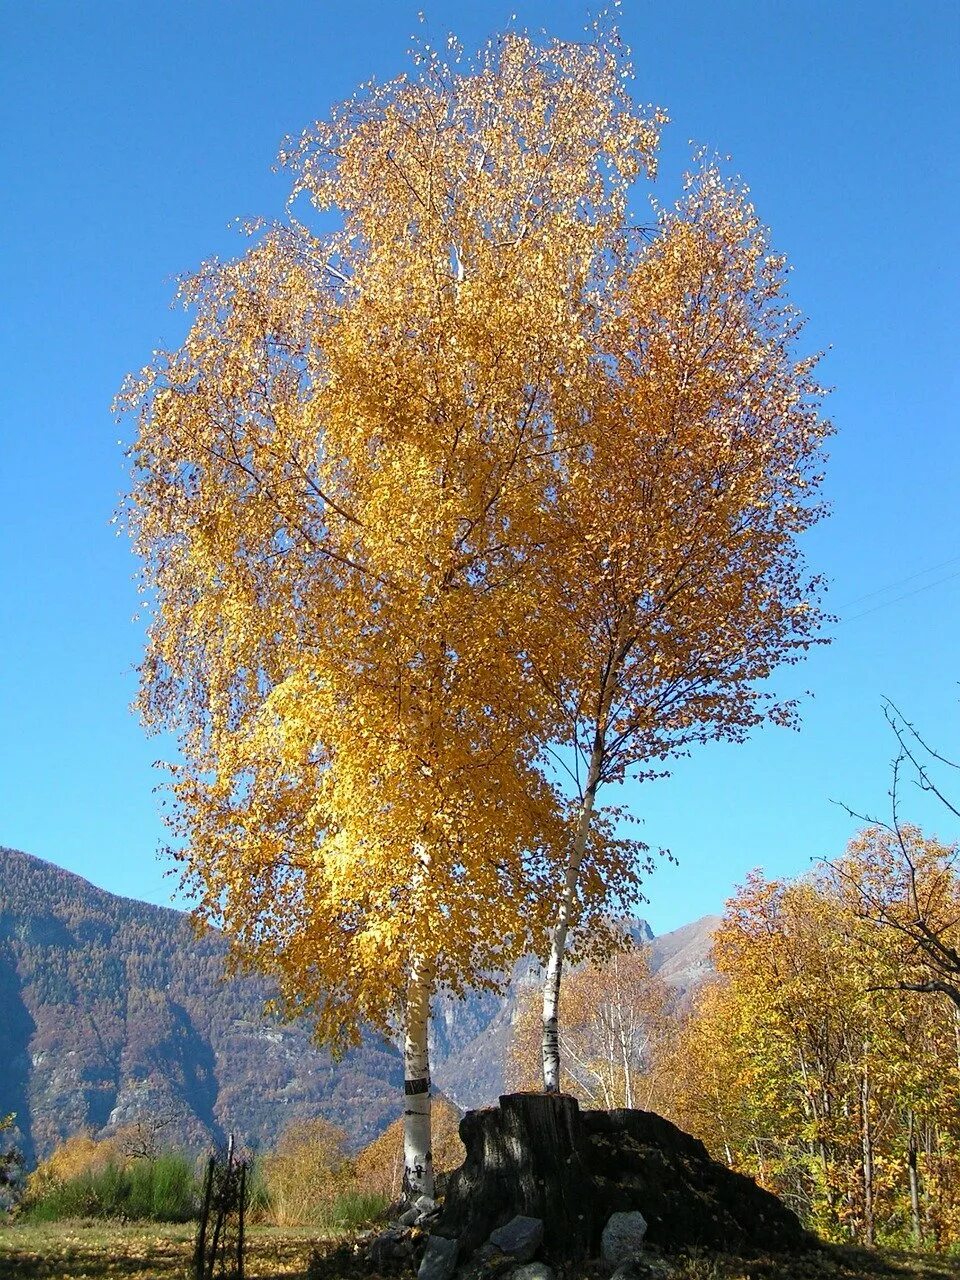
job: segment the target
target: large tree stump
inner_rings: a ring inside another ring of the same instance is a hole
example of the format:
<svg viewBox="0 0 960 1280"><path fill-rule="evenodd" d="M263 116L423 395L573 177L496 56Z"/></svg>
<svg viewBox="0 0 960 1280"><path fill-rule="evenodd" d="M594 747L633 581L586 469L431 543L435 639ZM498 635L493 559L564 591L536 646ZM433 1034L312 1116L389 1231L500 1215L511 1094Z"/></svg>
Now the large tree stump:
<svg viewBox="0 0 960 1280"><path fill-rule="evenodd" d="M602 1229L612 1213L639 1209L648 1222L648 1242L670 1250L694 1245L731 1251L746 1245L777 1252L800 1247L804 1234L796 1215L753 1181L711 1160L703 1144L655 1114L641 1111L581 1112L576 1099L565 1095L514 1094L501 1097L499 1107L466 1113L459 1130L466 1149L466 1162L450 1178L442 1214L434 1231L460 1241L460 1257L468 1257L495 1229L520 1214L544 1220L543 1256L559 1262L598 1256Z"/></svg>
<svg viewBox="0 0 960 1280"><path fill-rule="evenodd" d="M462 1258L486 1241L490 1232L518 1214L541 1219L544 1224L544 1251L551 1257L550 1241L564 1239L567 1257L587 1257L593 1240L594 1225L584 1193L590 1182L578 1102L570 1096L554 1094L513 1094L500 1097L499 1107L465 1113L458 1129L466 1150L465 1164L451 1175L436 1232L459 1239Z"/></svg>

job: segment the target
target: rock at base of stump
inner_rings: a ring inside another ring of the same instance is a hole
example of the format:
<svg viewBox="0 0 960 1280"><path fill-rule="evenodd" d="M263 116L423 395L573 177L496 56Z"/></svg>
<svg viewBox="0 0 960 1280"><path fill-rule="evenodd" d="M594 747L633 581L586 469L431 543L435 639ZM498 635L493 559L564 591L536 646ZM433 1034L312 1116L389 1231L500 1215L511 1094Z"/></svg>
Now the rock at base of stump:
<svg viewBox="0 0 960 1280"><path fill-rule="evenodd" d="M431 1234L417 1274L419 1280L449 1280L456 1268L459 1251L459 1246L457 1240Z"/></svg>
<svg viewBox="0 0 960 1280"><path fill-rule="evenodd" d="M631 1212L617 1212L611 1215L603 1229L601 1237L601 1257L603 1262L610 1266L617 1266L628 1258L642 1249L647 1229L646 1220L638 1210Z"/></svg>
<svg viewBox="0 0 960 1280"><path fill-rule="evenodd" d="M466 1149L466 1161L451 1177L437 1231L460 1242L460 1257L468 1257L497 1229L518 1215L543 1220L543 1258L564 1262L599 1256L602 1230L613 1214L640 1211L647 1222L647 1242L668 1250L692 1246L731 1250L746 1245L773 1252L799 1248L805 1235L797 1218L776 1197L711 1159L702 1144L657 1115L641 1111L581 1112L576 1099L565 1095L517 1094L502 1096L498 1107L466 1113L459 1130Z"/></svg>
<svg viewBox="0 0 960 1280"><path fill-rule="evenodd" d="M535 1261L518 1268L510 1274L509 1280L556 1280L555 1272L544 1262Z"/></svg>
<svg viewBox="0 0 960 1280"><path fill-rule="evenodd" d="M533 1259L543 1241L544 1231L543 1222L539 1219L517 1215L503 1226L496 1229L490 1234L489 1243L508 1255L518 1263L526 1263Z"/></svg>

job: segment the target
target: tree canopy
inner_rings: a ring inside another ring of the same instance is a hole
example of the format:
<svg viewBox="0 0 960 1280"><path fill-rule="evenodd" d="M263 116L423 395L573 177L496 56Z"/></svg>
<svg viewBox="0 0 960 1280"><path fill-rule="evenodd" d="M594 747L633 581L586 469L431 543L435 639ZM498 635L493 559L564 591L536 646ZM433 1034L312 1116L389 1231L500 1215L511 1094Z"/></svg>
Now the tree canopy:
<svg viewBox="0 0 960 1280"><path fill-rule="evenodd" d="M408 982L406 1024L419 1027L408 1093L419 1093L426 1078L426 1013L432 988L484 981L537 941L543 923L542 858L562 845L561 814L537 764L551 710L526 653L537 622L545 516L579 441L585 385L594 375L590 336L612 231L622 224L626 184L651 161L660 117L637 112L623 88L619 54L601 45L535 44L514 34L492 44L468 74L429 54L417 77L366 88L282 152L295 186L322 214L336 208L340 229L320 236L291 214L234 264L212 264L183 287L196 318L181 350L161 354L126 393L139 416L131 521L154 607L140 701L147 722L179 729L183 755L173 784L186 864L206 913L222 921L245 955L278 972L293 1008L311 1008L320 1036L337 1041L366 1022L388 1030Z"/></svg>
<svg viewBox="0 0 960 1280"><path fill-rule="evenodd" d="M321 1038L341 1043L365 1025L405 1031L407 1114L425 1119L429 1092L426 1025L433 990L492 982L524 950L545 955L550 925L553 1022L568 925L596 921L614 896L637 892L636 847L594 811L596 788L711 736L739 739L766 714L789 720L761 683L812 641L822 616L794 540L821 513L814 494L824 425L809 362L791 354L800 322L783 297L784 272L742 190L706 163L650 233L631 224L630 184L653 171L663 111L637 108L627 91L628 60L615 37L578 45L507 34L470 62L424 50L412 75L364 88L280 152L293 183L286 220L263 228L236 262L208 264L181 289L194 321L179 350L160 353L124 393L138 420L129 515L152 613L139 702L146 722L180 733L173 820L201 911L224 925L242 957L277 974L292 1011L310 1010ZM550 746L585 757L586 781L570 796L544 763ZM414 1182L430 1188L429 1144L421 1125Z"/></svg>

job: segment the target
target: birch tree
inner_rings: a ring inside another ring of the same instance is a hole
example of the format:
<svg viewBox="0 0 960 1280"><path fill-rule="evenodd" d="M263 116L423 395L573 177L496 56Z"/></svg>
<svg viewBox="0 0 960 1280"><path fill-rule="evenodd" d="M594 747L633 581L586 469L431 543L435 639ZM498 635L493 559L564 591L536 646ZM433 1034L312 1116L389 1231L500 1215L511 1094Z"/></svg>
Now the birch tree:
<svg viewBox="0 0 960 1280"><path fill-rule="evenodd" d="M546 961L542 1016L543 1081L548 1092L559 1089L558 1017L561 980L569 929L579 922L581 937L602 908L637 897L636 846L606 840L602 862L590 850L602 789L628 775L651 776L671 757L709 739L740 741L763 720L796 724L796 707L776 700L765 684L776 667L797 661L818 635L820 580L806 573L797 538L823 514L816 495L827 424L817 412L821 393L812 375L816 360L794 356L801 320L784 296L786 261L770 251L767 236L743 190L708 163L688 181L687 193L674 209L662 211L651 242L624 240L611 271L596 338L595 382L581 426L580 445L555 511L554 555L547 569L543 608L554 623L538 669L562 727L558 758L573 782L571 830Z"/></svg>
<svg viewBox="0 0 960 1280"><path fill-rule="evenodd" d="M411 76L365 88L280 153L293 185L286 220L263 228L237 262L208 264L181 289L194 318L186 341L131 380L122 399L138 416L129 516L151 616L139 700L146 724L178 733L181 759L173 765L171 825L199 913L227 930L239 960L275 974L290 1014L309 1013L321 1039L339 1045L367 1026L404 1037L406 1182L409 1193L432 1192L427 1024L433 992L493 981L520 952L544 946L547 863L564 842L556 798L538 768L542 742L555 734L556 708L528 655L545 639L542 569L555 506L582 428L584 402L595 382L593 334L630 181L651 168L661 115L636 109L625 91L616 43L536 45L514 34L492 43L471 67L424 50Z"/></svg>

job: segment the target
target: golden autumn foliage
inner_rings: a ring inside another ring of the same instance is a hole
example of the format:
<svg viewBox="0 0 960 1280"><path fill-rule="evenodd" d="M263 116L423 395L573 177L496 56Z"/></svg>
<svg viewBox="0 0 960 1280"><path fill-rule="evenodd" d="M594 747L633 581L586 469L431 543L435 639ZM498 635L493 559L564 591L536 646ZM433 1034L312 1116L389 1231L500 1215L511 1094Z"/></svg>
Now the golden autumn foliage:
<svg viewBox="0 0 960 1280"><path fill-rule="evenodd" d="M846 857L832 864L846 903L862 923L864 939L889 957L896 970L892 977L901 988L938 999L948 999L960 1011L960 884L957 877L958 847L925 837L918 827L900 822L896 815L896 780L894 784L894 823L869 825L851 844Z"/></svg>
<svg viewBox="0 0 960 1280"><path fill-rule="evenodd" d="M40 1161L27 1178L26 1191L29 1199L42 1199L44 1194L55 1186L69 1182L84 1175L101 1173L109 1166L126 1167L139 1158L154 1158L160 1154L160 1146L150 1128L142 1122L120 1127L102 1138L96 1138L86 1130L72 1135L54 1149L49 1156Z"/></svg>
<svg viewBox="0 0 960 1280"><path fill-rule="evenodd" d="M816 359L797 359L793 350L802 322L785 297L785 260L771 252L766 233L742 189L705 164L675 209L662 211L651 244L623 255L612 272L597 340L606 358L594 369L597 383L582 430L587 451L575 460L554 512L559 532L546 574L545 611L552 617L551 644L537 659L557 712L558 736L572 761L574 831L563 876L554 883L555 923L544 988L544 1080L557 1088L556 1029L560 979L568 927L587 924L613 895L626 905L637 899L640 865L636 843L601 841L599 861L588 844L602 787L632 772L651 777L671 756L712 738L740 741L763 719L796 724L795 706L777 702L762 683L782 664L796 662L816 637L824 618L818 606L821 583L806 572L796 538L823 514L817 492L828 425L819 415L820 388L812 377Z"/></svg>
<svg viewBox="0 0 960 1280"><path fill-rule="evenodd" d="M403 1156L403 1120L401 1116L357 1154L353 1162L353 1174L356 1188L361 1192L381 1195L390 1202L396 1201L402 1189L404 1167ZM433 1100L432 1115L433 1164L437 1172L443 1174L451 1172L463 1163L465 1151L459 1136L459 1125L461 1114L446 1098L440 1097Z"/></svg>
<svg viewBox="0 0 960 1280"><path fill-rule="evenodd" d="M117 1152L113 1142L94 1139L91 1133L82 1132L72 1136L60 1145L47 1157L39 1162L37 1166L27 1177L26 1192L28 1197L38 1199L52 1187L69 1181L85 1173L99 1171L116 1160Z"/></svg>
<svg viewBox="0 0 960 1280"><path fill-rule="evenodd" d="M631 184L653 171L663 111L639 108L628 95L629 64L615 37L575 45L510 33L467 62L453 40L448 60L426 49L411 75L367 86L281 151L292 185L286 220L265 228L236 262L208 264L181 289L193 318L187 339L128 382L122 402L138 419L128 513L150 617L139 704L146 723L178 734L171 823L200 914L224 926L240 960L272 972L292 1014L310 1011L319 1037L340 1046L368 1024L387 1034L404 1025L408 1101L408 1179L429 1181L427 1019L433 991L494 984L520 953L548 953L554 1015L567 928L579 926L580 954L598 960L614 948L602 919L612 899L636 897L642 846L615 834L616 811L594 814L596 790L712 736L738 740L763 718L793 719L762 686L777 665L795 660L817 635L819 582L806 574L795 539L822 514L816 495L825 425L810 361L793 355L801 322L784 297L785 271L742 188L706 163L649 235L636 231L628 207ZM546 762L549 749L575 764L569 793Z"/></svg>
<svg viewBox="0 0 960 1280"><path fill-rule="evenodd" d="M777 1191L814 1228L831 1238L948 1247L960 1240L960 1016L952 1004L900 989L904 972L896 933L874 927L857 915L850 877L885 886L891 911L909 907L896 849L874 829L855 839L839 863L798 882L768 882L755 875L730 903L714 947L719 980L701 990L670 1051L674 1091L664 1100L666 1113L705 1141L713 1154ZM958 900L959 884L943 874L949 851L907 828L916 852L920 891L928 901Z"/></svg>
<svg viewBox="0 0 960 1280"><path fill-rule="evenodd" d="M563 1004L564 1016L560 1028L561 1090L578 1098L582 1105L594 1108L638 1107L651 1110L661 1095L660 1071L665 1067L664 1043L672 1027L670 994L663 980L650 972L649 947L619 950L603 961L589 963L568 973L564 983ZM539 1086L538 1053L541 1031L539 992L531 986L521 996L507 1054L507 1087L531 1090Z"/></svg>
<svg viewBox="0 0 960 1280"><path fill-rule="evenodd" d="M435 982L458 989L532 943L543 910L524 859L560 839L550 793L534 765L548 718L543 692L523 654L538 614L540 587L529 569L544 537L544 509L580 423L593 353L587 341L610 227L622 220L625 182L651 164L659 117L636 112L624 93L617 56L610 48L533 43L513 35L493 44L468 75L429 56L418 78L367 89L283 151L295 188L321 212L336 208L342 228L318 237L297 220L271 230L236 263L208 268L183 287L196 319L181 350L162 354L127 390L140 421L130 518L153 607L140 704L147 723L179 730L184 760L173 783L187 869L205 912L221 921L243 950L276 971L294 1007L311 1006L321 1035L335 1039L366 1021L387 1028L416 954L436 960Z"/></svg>
<svg viewBox="0 0 960 1280"><path fill-rule="evenodd" d="M174 771L175 827L200 912L222 923L242 957L275 973L292 1012L310 1009L320 1037L341 1044L366 1023L389 1032L405 999L407 1078L426 1087L426 1017L433 989L491 982L519 953L539 946L545 926L544 866L564 844L563 814L538 766L552 708L528 652L539 624L547 511L579 439L596 354L591 339L612 239L621 233L627 184L651 169L661 115L637 111L624 90L622 58L614 44L538 46L513 34L491 44L469 71L429 53L416 76L368 87L282 152L294 189L322 216L335 209L340 228L318 236L292 215L232 265L211 265L183 287L196 318L181 350L160 354L124 394L139 423L129 515L152 611L140 704L146 722L178 731L183 761Z"/></svg>
<svg viewBox="0 0 960 1280"><path fill-rule="evenodd" d="M344 1149L345 1133L329 1122L319 1117L308 1121L298 1121L287 1128L274 1149L259 1160L259 1173L270 1221L278 1226L290 1226L323 1219L325 1213L341 1193L352 1186L352 1167Z"/></svg>
<svg viewBox="0 0 960 1280"><path fill-rule="evenodd" d="M159 1129L147 1122L142 1121L119 1127L103 1137L96 1138L86 1130L73 1134L60 1144L31 1171L26 1180L26 1196L28 1200L38 1201L55 1188L85 1176L103 1173L109 1166L124 1170L139 1160L154 1160L163 1153L158 1137Z"/></svg>
<svg viewBox="0 0 960 1280"><path fill-rule="evenodd" d="M259 1196L265 1218L276 1226L330 1223L335 1220L338 1206L355 1196L373 1202L393 1203L402 1192L404 1169L403 1117L399 1118L353 1157L346 1153L344 1132L321 1118L291 1123L274 1148L258 1160ZM440 1173L448 1173L462 1164L465 1152L458 1133L460 1112L442 1096L434 1100L432 1108L433 1167Z"/></svg>
<svg viewBox="0 0 960 1280"><path fill-rule="evenodd" d="M718 737L739 740L765 717L794 723L795 707L780 703L760 684L778 665L796 661L815 638L824 618L817 605L821 582L805 571L796 537L824 514L818 496L823 442L832 430L817 412L822 391L813 377L816 359L797 359L792 350L803 323L785 296L786 260L771 251L767 234L742 188L708 164L689 178L687 193L674 209L661 211L653 240L618 265L599 340L606 358L582 433L589 446L556 508L563 559L551 559L551 585L563 614L545 671L552 672L570 740L584 760L584 781L600 733L599 782L620 780L630 766L648 767L692 743Z"/></svg>

